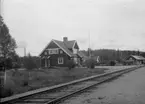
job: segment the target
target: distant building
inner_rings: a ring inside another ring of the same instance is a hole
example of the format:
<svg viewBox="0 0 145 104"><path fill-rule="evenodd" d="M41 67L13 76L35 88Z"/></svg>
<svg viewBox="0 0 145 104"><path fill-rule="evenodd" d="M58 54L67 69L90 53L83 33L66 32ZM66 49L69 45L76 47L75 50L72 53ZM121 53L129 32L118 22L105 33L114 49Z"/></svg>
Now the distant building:
<svg viewBox="0 0 145 104"><path fill-rule="evenodd" d="M130 55L130 56L126 58L126 64L138 64L136 65L141 64L145 64L145 58L142 56L134 55Z"/></svg>
<svg viewBox="0 0 145 104"><path fill-rule="evenodd" d="M82 62L85 62L88 58L89 60L89 56L85 55L83 52L79 51L78 54L81 58Z"/></svg>
<svg viewBox="0 0 145 104"><path fill-rule="evenodd" d="M66 67L64 66L68 66L67 65L68 60L73 60L76 64L80 64L82 60L82 56L79 53L79 47L76 40L69 40L67 39L69 38L65 37L64 36L63 41L56 40L52 39L48 45L44 48L40 55L41 59L41 67L59 66Z"/></svg>

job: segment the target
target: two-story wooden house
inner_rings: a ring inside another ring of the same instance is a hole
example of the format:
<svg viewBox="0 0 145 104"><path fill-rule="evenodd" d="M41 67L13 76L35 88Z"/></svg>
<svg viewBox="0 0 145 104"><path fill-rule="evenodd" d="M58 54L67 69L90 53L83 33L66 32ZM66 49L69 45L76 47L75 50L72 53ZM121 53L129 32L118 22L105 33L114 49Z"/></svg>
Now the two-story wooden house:
<svg viewBox="0 0 145 104"><path fill-rule="evenodd" d="M41 67L59 66L66 67L64 66L68 66L67 65L68 60L75 60L73 61L77 64L80 64L81 58L82 57L78 54L79 50L79 47L76 40L72 40L68 41L67 37L65 37L64 36L63 41L60 41L52 39L50 42L44 49L40 54L41 60Z"/></svg>

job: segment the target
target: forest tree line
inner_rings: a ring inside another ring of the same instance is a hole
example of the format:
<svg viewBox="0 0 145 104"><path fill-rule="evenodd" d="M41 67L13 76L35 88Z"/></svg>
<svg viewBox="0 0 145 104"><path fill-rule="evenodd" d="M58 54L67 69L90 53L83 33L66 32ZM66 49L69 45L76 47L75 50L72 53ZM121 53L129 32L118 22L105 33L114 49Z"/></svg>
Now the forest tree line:
<svg viewBox="0 0 145 104"><path fill-rule="evenodd" d="M85 50L80 51L82 52L87 56L89 56L89 52L92 56L99 56L100 57L100 61L103 62L110 61L111 60L115 60L119 62L124 61L128 56L133 55L139 55L145 57L145 52L140 51L128 50L120 50L108 49L104 49L92 50L88 49L87 51Z"/></svg>
<svg viewBox="0 0 145 104"><path fill-rule="evenodd" d="M15 68L18 68L23 67L29 69L35 68L39 68L40 66L40 57L38 56L31 56L29 53L28 55L24 57L20 57L15 51L15 50L17 47L16 41L15 40L11 35L9 32L9 29L5 23L1 15L0 16L0 69L3 70ZM105 49L93 50L90 49L86 50L80 50L87 56L91 55L90 54L94 56L99 56L101 62L105 62L113 60L120 62L124 60L130 55L140 55L144 57L145 57L145 52L137 51L125 50L121 50Z"/></svg>

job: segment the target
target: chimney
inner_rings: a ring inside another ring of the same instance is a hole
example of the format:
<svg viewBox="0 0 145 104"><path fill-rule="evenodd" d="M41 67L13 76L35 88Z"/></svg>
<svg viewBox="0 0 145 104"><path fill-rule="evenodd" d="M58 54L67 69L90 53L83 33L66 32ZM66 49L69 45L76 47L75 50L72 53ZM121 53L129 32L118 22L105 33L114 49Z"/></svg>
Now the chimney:
<svg viewBox="0 0 145 104"><path fill-rule="evenodd" d="M63 42L67 42L68 40L68 38L67 37L63 37Z"/></svg>

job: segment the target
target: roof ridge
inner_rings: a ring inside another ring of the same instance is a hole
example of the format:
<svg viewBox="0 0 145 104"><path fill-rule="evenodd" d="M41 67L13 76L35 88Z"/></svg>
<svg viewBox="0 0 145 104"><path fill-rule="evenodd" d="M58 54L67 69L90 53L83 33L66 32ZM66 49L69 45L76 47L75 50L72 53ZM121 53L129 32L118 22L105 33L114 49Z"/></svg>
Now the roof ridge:
<svg viewBox="0 0 145 104"><path fill-rule="evenodd" d="M75 40L67 40L70 41L77 41Z"/></svg>
<svg viewBox="0 0 145 104"><path fill-rule="evenodd" d="M58 46L62 48L62 50L63 50L70 56L74 55L73 54L66 46L64 43L64 42L57 40L53 40ZM59 44L59 42L60 42L60 43Z"/></svg>
<svg viewBox="0 0 145 104"><path fill-rule="evenodd" d="M67 49L67 44L66 46L65 42L58 40L52 39L55 41L62 42L65 46Z"/></svg>
<svg viewBox="0 0 145 104"><path fill-rule="evenodd" d="M62 47L62 51L63 49L69 56L73 56L73 51L72 53L69 49L70 45L72 48L72 46L76 41L77 40L72 40L66 41L69 43L66 43L63 41L58 40L54 39L52 39L43 50L40 54L39 57L42 53L50 43L52 41L56 43L54 44L57 44L61 49ZM73 43L73 44L72 45L72 43ZM68 47L68 45L69 45L69 46Z"/></svg>
<svg viewBox="0 0 145 104"><path fill-rule="evenodd" d="M59 40L54 39L51 39L55 41L64 42Z"/></svg>

